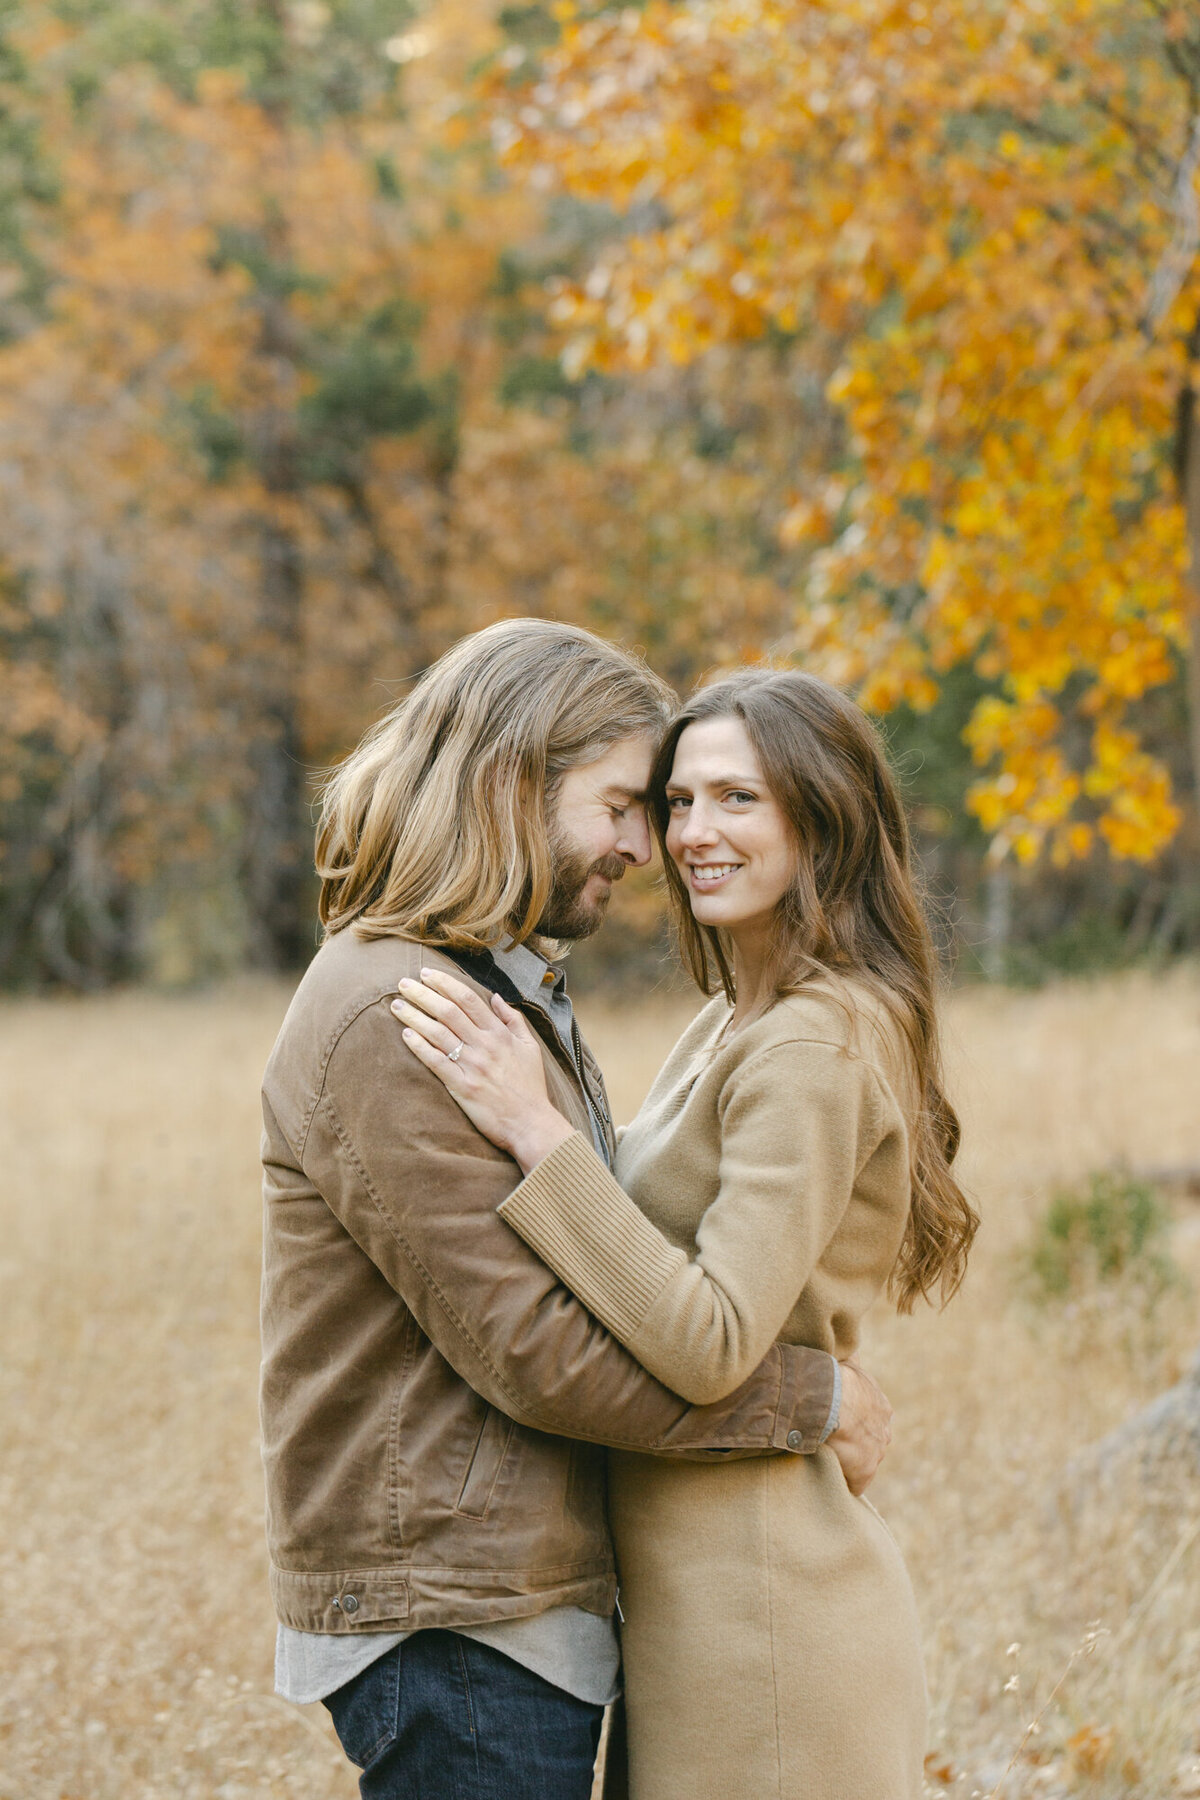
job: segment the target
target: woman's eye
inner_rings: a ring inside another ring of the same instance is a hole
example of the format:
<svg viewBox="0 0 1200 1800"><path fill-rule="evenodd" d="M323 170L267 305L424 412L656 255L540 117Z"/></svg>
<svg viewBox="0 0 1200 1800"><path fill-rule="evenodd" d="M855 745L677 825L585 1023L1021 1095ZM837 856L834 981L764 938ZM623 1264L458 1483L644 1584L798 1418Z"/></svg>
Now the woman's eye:
<svg viewBox="0 0 1200 1800"><path fill-rule="evenodd" d="M740 790L734 790L725 796L729 800L737 802L754 803L757 797L753 794Z"/></svg>
<svg viewBox="0 0 1200 1800"><path fill-rule="evenodd" d="M671 811L679 811L684 809L691 803L687 796L677 795L669 797L668 802L668 809Z"/></svg>

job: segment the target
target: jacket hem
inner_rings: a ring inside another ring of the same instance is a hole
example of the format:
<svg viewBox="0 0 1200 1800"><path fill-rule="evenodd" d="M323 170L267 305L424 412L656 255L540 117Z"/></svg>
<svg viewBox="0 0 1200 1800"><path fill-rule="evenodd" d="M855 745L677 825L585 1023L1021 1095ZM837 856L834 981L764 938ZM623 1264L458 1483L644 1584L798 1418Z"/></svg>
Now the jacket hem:
<svg viewBox="0 0 1200 1800"><path fill-rule="evenodd" d="M346 1636L391 1630L445 1629L532 1616L562 1605L573 1605L605 1617L614 1612L617 1580L610 1566L587 1564L540 1572L430 1569L407 1565L348 1570L296 1571L270 1566L270 1587L278 1622L294 1630ZM490 1592L463 1593L467 1585Z"/></svg>

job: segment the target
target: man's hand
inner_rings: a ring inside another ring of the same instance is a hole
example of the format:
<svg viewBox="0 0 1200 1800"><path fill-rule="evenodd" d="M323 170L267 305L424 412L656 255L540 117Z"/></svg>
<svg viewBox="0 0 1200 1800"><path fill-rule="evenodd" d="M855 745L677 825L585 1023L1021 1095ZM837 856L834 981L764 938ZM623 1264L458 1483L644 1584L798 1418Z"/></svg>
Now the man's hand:
<svg viewBox="0 0 1200 1800"><path fill-rule="evenodd" d="M891 1439L892 1407L875 1381L852 1359L841 1364L843 1384L838 1426L826 1442L838 1458L850 1490L855 1495L861 1495L875 1476Z"/></svg>

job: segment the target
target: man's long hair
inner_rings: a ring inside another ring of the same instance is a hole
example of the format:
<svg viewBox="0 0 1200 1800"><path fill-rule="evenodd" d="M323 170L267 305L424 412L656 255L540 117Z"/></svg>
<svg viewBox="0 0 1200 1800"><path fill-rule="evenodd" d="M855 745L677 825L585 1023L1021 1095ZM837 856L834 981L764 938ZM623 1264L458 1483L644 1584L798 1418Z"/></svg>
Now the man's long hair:
<svg viewBox="0 0 1200 1800"><path fill-rule="evenodd" d="M584 630L542 619L502 621L458 642L371 731L325 783L316 844L317 869L322 881L319 911L328 935L352 925L365 937L399 936L447 948L477 950L492 946L507 934L520 943L536 931L551 893L553 877L549 814L556 784L568 769L594 760L623 738L645 734L657 739L676 697L640 659Z"/></svg>
<svg viewBox="0 0 1200 1800"><path fill-rule="evenodd" d="M890 1286L902 1311L939 1289L947 1299L961 1282L978 1218L950 1169L960 1138L958 1118L943 1091L935 997L936 958L914 878L905 811L879 735L861 710L833 686L799 670L752 669L735 673L696 693L671 720L651 777L650 795L682 961L705 994L722 988L731 1005L736 999L731 942L725 932L696 922L683 878L664 846L670 818L666 790L680 736L692 723L729 718L741 721L756 753L766 784L789 822L796 850L793 881L776 910L772 976L777 999L818 981L846 994L845 977L867 988L890 1012L909 1044L917 1097L911 1132L912 1202L908 1226Z"/></svg>

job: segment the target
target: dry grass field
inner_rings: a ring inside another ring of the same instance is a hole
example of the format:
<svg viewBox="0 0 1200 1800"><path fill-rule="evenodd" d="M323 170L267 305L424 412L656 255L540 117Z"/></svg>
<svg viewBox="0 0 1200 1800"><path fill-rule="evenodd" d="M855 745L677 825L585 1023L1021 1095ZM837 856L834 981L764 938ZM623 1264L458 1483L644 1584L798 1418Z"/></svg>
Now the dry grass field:
<svg viewBox="0 0 1200 1800"><path fill-rule="evenodd" d="M245 983L209 995L8 1003L0 1009L0 1125L4 1178L0 1248L0 1592L0 1800L349 1800L356 1790L319 1707L298 1711L273 1698L256 1437L257 1079L286 1000L281 986ZM1071 1461L1187 1368L1199 1340L1200 1202L1176 1196L1172 1250L1196 1287L1171 1289L1148 1314L1120 1287L1059 1307L1031 1308L1014 1285L1013 1261L1054 1184L1123 1161L1134 1167L1200 1164L1200 970L1031 992L964 991L948 1005L953 1087L967 1123L964 1166L986 1221L966 1289L945 1315L872 1318L864 1353L897 1405L896 1443L874 1495L907 1553L925 1620L934 1730L930 1793L988 1794L1055 1684L1067 1674L1002 1790L1005 1795L1180 1796L1200 1793L1200 1481L1096 1482ZM628 1116L688 1008L677 997L646 1003L635 1017L587 1003L583 1019L611 1079L618 1116Z"/></svg>

